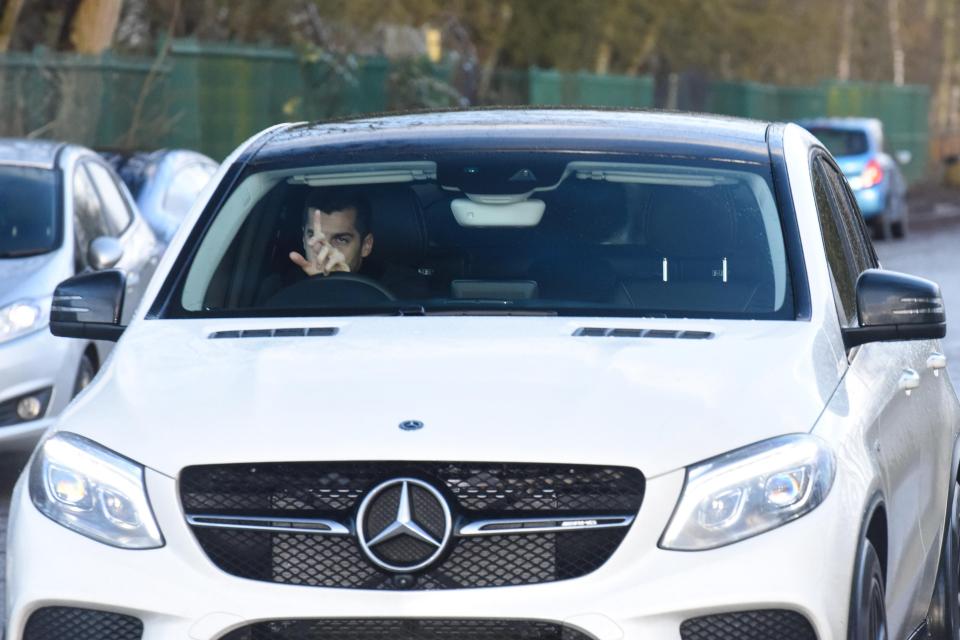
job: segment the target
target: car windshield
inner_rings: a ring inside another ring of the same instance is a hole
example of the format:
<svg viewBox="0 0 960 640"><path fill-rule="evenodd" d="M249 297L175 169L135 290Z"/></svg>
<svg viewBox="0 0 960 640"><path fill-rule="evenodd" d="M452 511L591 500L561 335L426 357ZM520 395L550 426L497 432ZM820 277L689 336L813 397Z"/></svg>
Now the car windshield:
<svg viewBox="0 0 960 640"><path fill-rule="evenodd" d="M59 226L56 208L55 172L51 170L28 167L0 165L0 259L21 257L49 252L59 245Z"/></svg>
<svg viewBox="0 0 960 640"><path fill-rule="evenodd" d="M544 153L525 156L462 156L380 164L308 167L248 174L205 227L201 242L165 313L167 317L206 317L389 314L626 315L635 316L793 319L793 298L780 220L769 165L686 159L681 164Z"/></svg>
<svg viewBox="0 0 960 640"><path fill-rule="evenodd" d="M815 127L808 130L821 141L834 156L847 156L865 154L868 150L868 143L866 135L863 131L847 129L821 127Z"/></svg>

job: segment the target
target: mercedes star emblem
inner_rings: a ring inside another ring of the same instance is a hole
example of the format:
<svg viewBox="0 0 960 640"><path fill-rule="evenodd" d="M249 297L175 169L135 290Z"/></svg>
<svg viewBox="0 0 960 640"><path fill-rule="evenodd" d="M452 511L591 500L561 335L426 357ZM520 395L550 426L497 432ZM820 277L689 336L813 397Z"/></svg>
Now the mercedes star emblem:
<svg viewBox="0 0 960 640"><path fill-rule="evenodd" d="M452 534L452 518L448 504L438 490L426 482L412 478L395 478L382 483L371 490L361 502L357 516L357 536L360 547L368 558L379 567L397 573L407 573L421 569L433 563L445 550Z"/></svg>

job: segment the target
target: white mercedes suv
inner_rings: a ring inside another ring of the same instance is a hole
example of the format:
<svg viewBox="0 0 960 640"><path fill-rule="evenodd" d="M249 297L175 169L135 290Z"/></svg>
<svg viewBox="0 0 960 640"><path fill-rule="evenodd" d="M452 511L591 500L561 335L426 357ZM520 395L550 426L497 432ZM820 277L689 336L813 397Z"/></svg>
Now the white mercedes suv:
<svg viewBox="0 0 960 640"><path fill-rule="evenodd" d="M848 186L828 152L799 126L643 112L503 110L397 116L271 128L245 144L227 161L178 234L129 324L122 326L124 276L109 269L62 282L50 316L55 335L120 340L101 373L46 434L14 491L8 542L7 640L443 640L809 640L958 637L958 479L960 414L938 341L946 332L943 303L935 283L881 269Z"/></svg>

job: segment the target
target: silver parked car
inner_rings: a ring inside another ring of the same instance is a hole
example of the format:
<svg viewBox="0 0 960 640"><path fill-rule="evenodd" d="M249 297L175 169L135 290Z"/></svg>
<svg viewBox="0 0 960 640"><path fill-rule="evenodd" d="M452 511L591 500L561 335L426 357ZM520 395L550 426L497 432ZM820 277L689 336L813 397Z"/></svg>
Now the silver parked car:
<svg viewBox="0 0 960 640"><path fill-rule="evenodd" d="M215 160L194 151L180 149L164 150L127 154L106 152L102 154L112 165L133 195L142 214L158 238L165 244L169 244L180 224L201 191L220 166Z"/></svg>
<svg viewBox="0 0 960 640"><path fill-rule="evenodd" d="M108 342L57 338L47 330L54 288L61 281L79 273L117 267L127 273L125 316L130 316L158 262L161 248L128 192L105 161L86 148L54 142L0 139L0 452L30 448L50 422L93 377L112 345Z"/></svg>

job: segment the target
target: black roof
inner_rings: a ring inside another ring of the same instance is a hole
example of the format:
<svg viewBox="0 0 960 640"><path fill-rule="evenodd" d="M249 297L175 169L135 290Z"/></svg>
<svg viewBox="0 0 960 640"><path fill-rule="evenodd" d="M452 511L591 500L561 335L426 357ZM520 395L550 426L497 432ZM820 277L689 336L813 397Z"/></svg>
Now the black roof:
<svg viewBox="0 0 960 640"><path fill-rule="evenodd" d="M57 154L64 145L64 143L46 140L12 139L0 138L0 165L7 164L28 165L53 169L55 165Z"/></svg>
<svg viewBox="0 0 960 640"><path fill-rule="evenodd" d="M698 156L760 160L768 159L766 136L769 123L721 116L653 111L521 108L517 109L479 109L378 116L328 122L293 125L269 134L245 159L255 165L325 162L327 153L337 153L337 162L349 163L349 154L388 149L399 155L438 150L591 150L615 152L686 153Z"/></svg>

